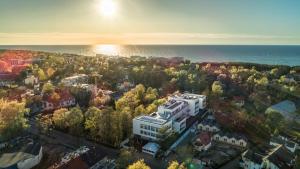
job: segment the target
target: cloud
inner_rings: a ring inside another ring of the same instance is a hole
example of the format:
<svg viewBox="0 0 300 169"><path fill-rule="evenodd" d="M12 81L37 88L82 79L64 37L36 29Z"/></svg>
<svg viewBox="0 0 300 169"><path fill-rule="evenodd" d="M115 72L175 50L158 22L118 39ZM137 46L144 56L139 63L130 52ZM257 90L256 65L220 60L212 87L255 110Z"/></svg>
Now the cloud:
<svg viewBox="0 0 300 169"><path fill-rule="evenodd" d="M0 33L0 44L5 45L37 45L56 44L54 45L67 44L73 45L80 44L293 44L300 43L300 38L295 37L283 36L254 35L240 34L223 34L201 33L123 33L111 34L89 33Z"/></svg>

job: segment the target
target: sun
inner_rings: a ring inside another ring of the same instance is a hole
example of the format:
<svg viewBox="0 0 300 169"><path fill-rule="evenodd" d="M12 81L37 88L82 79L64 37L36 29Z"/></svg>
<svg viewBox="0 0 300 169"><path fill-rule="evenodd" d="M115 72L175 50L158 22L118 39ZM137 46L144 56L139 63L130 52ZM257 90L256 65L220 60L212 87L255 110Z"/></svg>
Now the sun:
<svg viewBox="0 0 300 169"><path fill-rule="evenodd" d="M101 14L104 16L109 17L115 16L115 15L117 11L117 5L115 1L113 0L101 0L100 5L100 9L99 9Z"/></svg>

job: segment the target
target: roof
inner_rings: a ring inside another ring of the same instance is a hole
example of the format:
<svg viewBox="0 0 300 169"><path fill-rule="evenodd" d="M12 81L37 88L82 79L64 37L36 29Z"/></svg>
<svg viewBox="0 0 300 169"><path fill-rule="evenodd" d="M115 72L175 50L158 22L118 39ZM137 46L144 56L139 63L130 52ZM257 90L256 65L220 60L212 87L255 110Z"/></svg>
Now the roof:
<svg viewBox="0 0 300 169"><path fill-rule="evenodd" d="M234 133L219 131L221 132L216 133L222 137L227 136L225 137L231 138L235 138L237 140L242 140L247 141L247 138L242 134Z"/></svg>
<svg viewBox="0 0 300 169"><path fill-rule="evenodd" d="M295 147L295 142L283 139L283 138L278 136L276 137L272 137L270 141L278 144L282 144L292 148Z"/></svg>
<svg viewBox="0 0 300 169"><path fill-rule="evenodd" d="M265 157L261 154L251 150L247 150L244 155L244 158L246 158L251 161L257 164L261 164L263 160L263 157Z"/></svg>
<svg viewBox="0 0 300 169"><path fill-rule="evenodd" d="M143 146L143 149L152 151L153 152L157 152L158 151L160 147L157 143L151 142L147 143L147 144Z"/></svg>
<svg viewBox="0 0 300 169"><path fill-rule="evenodd" d="M211 141L211 137L212 137L211 133L207 132L201 132L198 136L197 141L203 145L208 145Z"/></svg>
<svg viewBox="0 0 300 169"><path fill-rule="evenodd" d="M4 153L0 156L0 166L5 168L10 167L14 168L20 161L23 161L27 159L33 158L39 154L41 147L42 146L38 143L36 143L30 142L19 148L21 149L12 152Z"/></svg>
<svg viewBox="0 0 300 169"><path fill-rule="evenodd" d="M156 112L151 114L156 114L156 116L141 116L134 118L134 119L143 121L151 123L154 123L160 125L164 124L168 121L164 119L159 118L161 117L159 116L158 116Z"/></svg>
<svg viewBox="0 0 300 169"><path fill-rule="evenodd" d="M289 100L285 100L285 101L280 102L274 105L273 105L267 109L271 109L278 112L284 116L284 117L289 116L290 116L290 113L292 113L296 111L296 107L295 103Z"/></svg>
<svg viewBox="0 0 300 169"><path fill-rule="evenodd" d="M289 164L291 164L292 160L296 159L295 158L295 157L285 146L281 145L277 147L276 147L274 151L267 157L267 159L279 168L290 168Z"/></svg>

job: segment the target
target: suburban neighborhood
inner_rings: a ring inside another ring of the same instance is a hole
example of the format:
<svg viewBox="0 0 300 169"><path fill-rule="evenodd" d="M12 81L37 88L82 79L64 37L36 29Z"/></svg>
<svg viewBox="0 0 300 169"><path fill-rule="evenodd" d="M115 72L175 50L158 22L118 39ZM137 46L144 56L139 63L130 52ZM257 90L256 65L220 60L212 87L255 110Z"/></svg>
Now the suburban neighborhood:
<svg viewBox="0 0 300 169"><path fill-rule="evenodd" d="M102 56L95 57L79 56L41 52L8 50L0 52L0 115L0 168L37 169L124 169L135 163L146 165L156 169L167 168L173 165L193 169L295 169L299 168L300 137L299 110L300 82L299 67L262 66L258 64L245 64L237 65L233 63L220 64L210 63L193 63L187 60L159 58L151 57L113 58Z"/></svg>

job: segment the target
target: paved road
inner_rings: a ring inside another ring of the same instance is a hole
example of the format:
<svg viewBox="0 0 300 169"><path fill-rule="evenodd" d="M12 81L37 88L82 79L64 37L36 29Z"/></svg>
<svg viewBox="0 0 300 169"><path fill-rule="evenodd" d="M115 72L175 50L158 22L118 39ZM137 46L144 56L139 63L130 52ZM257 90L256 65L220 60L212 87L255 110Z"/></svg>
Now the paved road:
<svg viewBox="0 0 300 169"><path fill-rule="evenodd" d="M103 156L107 156L112 158L116 158L120 150L112 148L99 144L86 140L86 139L73 136L66 133L55 130L51 130L53 131L48 135L42 134L39 130L34 119L30 119L29 121L30 127L28 128L28 132L32 133L32 134L40 136L41 139L45 140L50 143L53 143L60 144L67 147L75 149L79 148L81 146L95 147L98 153Z"/></svg>

